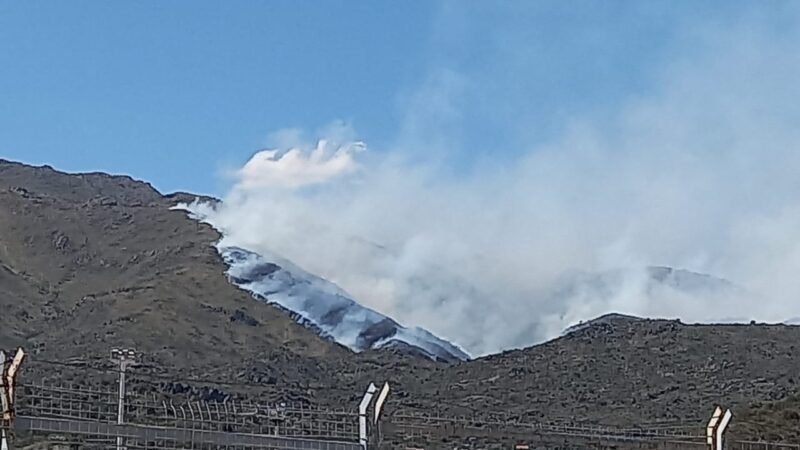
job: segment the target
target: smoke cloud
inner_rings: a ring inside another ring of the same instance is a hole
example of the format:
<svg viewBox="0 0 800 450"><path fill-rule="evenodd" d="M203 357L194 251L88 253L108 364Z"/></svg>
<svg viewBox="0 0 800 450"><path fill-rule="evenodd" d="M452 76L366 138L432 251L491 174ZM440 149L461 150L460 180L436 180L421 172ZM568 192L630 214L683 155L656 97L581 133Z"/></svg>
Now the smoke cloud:
<svg viewBox="0 0 800 450"><path fill-rule="evenodd" d="M257 153L238 172L238 181L243 189L273 188L280 189L295 189L330 182L336 178L351 174L357 170L357 165L354 159L354 153L363 148L359 143L349 143L331 150L328 140L320 140L316 148L309 152L305 152L299 148L295 147L281 154L278 150L267 150Z"/></svg>
<svg viewBox="0 0 800 450"><path fill-rule="evenodd" d="M446 166L452 155L475 150L461 138L448 139L457 123L465 89L471 89L469 71L424 83L423 91L433 88L441 95L429 106L417 95L395 142L375 150L357 141L357 131L342 124L308 138L296 130L283 131L271 137L272 148L256 154L235 175L235 185L216 209L206 205L199 209L223 232L225 243L280 254L309 271L333 281L363 303L407 325L420 325L478 355L538 342L558 334L568 325L608 312L709 321L729 319L783 321L800 315L800 146L800 22L795 14L781 19L794 24L777 30L756 19L695 34L686 52L675 51L654 75L651 89L614 103L612 111L567 118L561 132L546 140L503 139L468 169L455 173ZM691 291L653 286L644 268L650 265L678 267L729 279L754 295L736 295L724 290ZM508 107L503 96L487 104L483 96L481 108ZM514 59L495 68L499 74L520 66ZM446 134L436 123L444 115ZM457 87L439 86L455 78ZM425 142L432 143L427 160Z"/></svg>

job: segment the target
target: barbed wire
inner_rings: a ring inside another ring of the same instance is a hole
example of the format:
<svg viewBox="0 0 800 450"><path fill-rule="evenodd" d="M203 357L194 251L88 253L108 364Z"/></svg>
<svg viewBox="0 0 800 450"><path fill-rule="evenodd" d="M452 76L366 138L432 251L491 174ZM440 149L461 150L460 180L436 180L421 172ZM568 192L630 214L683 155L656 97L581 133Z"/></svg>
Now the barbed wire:
<svg viewBox="0 0 800 450"><path fill-rule="evenodd" d="M488 411L467 405L443 400L436 400L435 405L470 411L474 415L472 418L461 416L451 416L443 415L437 410L435 416L431 414L419 416L430 418L436 417L440 421L459 423L467 420L479 424L499 424L492 421L492 417L508 421L509 425L546 426L562 426L566 423L572 423L575 428L588 429L594 427L575 425L567 419L557 422L538 421L526 423L523 419L527 412L518 413L505 411L496 412ZM153 383L154 379L163 383L182 383L211 386L225 386L263 389L265 384L252 382L232 381L216 378L206 378L156 374L132 370L138 366L133 366L124 372L131 378L148 382L159 387L164 386ZM39 364L55 367L60 367L106 374L119 375L121 370L113 365L109 360L104 368L86 361L62 361L40 358L29 358L23 368L30 364ZM651 421L625 427L604 427L600 425L593 428L608 430L621 433L634 433L642 429L652 429L659 423ZM684 429L705 427L701 419L693 418L680 420L678 426L664 426L665 429ZM430 407L415 407L408 405L396 405L394 409L401 415L408 417L408 410L430 410ZM758 425L757 423L745 420L739 420L736 425ZM104 392L87 389L85 393L95 393L110 394L115 391ZM677 433L676 436L686 436ZM696 421L692 425L689 421Z"/></svg>

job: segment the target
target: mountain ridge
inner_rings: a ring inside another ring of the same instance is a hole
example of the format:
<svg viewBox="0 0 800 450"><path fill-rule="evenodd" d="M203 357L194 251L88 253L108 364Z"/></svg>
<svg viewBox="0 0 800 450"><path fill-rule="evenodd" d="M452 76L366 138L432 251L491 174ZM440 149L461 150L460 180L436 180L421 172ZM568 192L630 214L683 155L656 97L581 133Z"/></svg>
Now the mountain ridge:
<svg viewBox="0 0 800 450"><path fill-rule="evenodd" d="M388 348L357 353L322 338L273 306L258 302L225 279L226 264L213 246L221 237L212 227L188 218L184 212L169 210L174 201L142 185L131 185L122 177L69 175L28 166L0 164L0 309L0 344L5 348L21 345L30 353L20 377L27 383L47 380L113 390L116 377L107 355L112 346L135 346L144 363L130 372L130 390L141 393L208 392L216 389L234 397L268 402L282 400L335 407L354 406L368 383L389 380L392 388L386 412L411 411L490 418L495 411L514 416L517 420L631 426L654 420L689 420L701 431L712 405L719 403L733 408L735 416L730 435L738 439L799 440L800 421L792 415L798 388L800 327L783 325L693 325L674 320L646 319L595 323L575 333L536 345L462 362L437 363Z"/></svg>
<svg viewBox="0 0 800 450"><path fill-rule="evenodd" d="M169 203L154 187L125 176L112 176L100 173L67 174L45 166L38 168L16 163L0 163L0 279L1 305L6 314L0 315L0 339L7 344L25 344L39 354L64 357L80 356L99 346L135 342L144 351L185 366L226 359L213 349L242 346L241 355L254 355L280 342L286 343L286 352L314 359L329 352L340 353L343 349L316 341L317 337L271 307L257 303L226 281L222 259L209 244L221 238L211 227L185 218L181 212L169 212ZM263 325L253 327L229 318L245 314ZM288 364L280 370L294 370Z"/></svg>

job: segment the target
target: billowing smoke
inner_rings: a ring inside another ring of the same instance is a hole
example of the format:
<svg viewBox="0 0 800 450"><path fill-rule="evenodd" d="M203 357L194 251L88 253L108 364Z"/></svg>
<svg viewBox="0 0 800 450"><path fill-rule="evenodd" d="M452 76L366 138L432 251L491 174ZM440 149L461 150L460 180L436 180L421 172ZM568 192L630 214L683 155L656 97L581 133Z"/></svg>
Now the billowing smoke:
<svg viewBox="0 0 800 450"><path fill-rule="evenodd" d="M358 168L354 158L354 153L364 148L360 143L355 142L333 148L327 140L320 140L315 149L308 151L300 148L294 147L283 153L276 150L267 150L257 153L237 173L241 188L248 189L272 188L277 189L296 189L304 187L328 183L339 177L353 174Z"/></svg>
<svg viewBox="0 0 800 450"><path fill-rule="evenodd" d="M441 152L448 144L447 134L433 133L430 159L425 159L425 133L404 125L394 146L369 150L355 139L356 130L344 126L317 137L283 132L271 141L270 149L256 154L236 175L236 183L217 210L204 207L209 220L224 232L226 243L280 254L307 270L337 283L357 300L408 325L420 325L478 355L548 339L575 322L609 312L709 321L732 318L781 321L800 316L800 143L800 35L793 26L779 31L749 27L711 33L690 52L675 55L656 75L653 88L598 115L573 116L560 135L543 143L498 149L466 171L442 170L450 155L472 151L468 144L452 139L459 148ZM654 265L684 268L729 279L760 298L712 289L696 294L667 286L653 287L646 267ZM429 110L420 119L411 111L407 122L436 127ZM460 103L436 100L447 104L448 114Z"/></svg>

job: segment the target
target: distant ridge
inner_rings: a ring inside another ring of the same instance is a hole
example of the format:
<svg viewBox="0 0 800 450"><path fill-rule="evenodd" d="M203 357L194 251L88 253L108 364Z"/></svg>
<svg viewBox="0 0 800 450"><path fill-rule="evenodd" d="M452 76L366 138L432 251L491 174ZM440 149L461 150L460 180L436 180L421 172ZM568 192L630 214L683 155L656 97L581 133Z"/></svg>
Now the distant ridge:
<svg viewBox="0 0 800 450"><path fill-rule="evenodd" d="M568 335L596 325L620 323L647 320L636 316L617 313L607 313L596 318L585 321L581 321L578 323L570 326L562 332L562 336Z"/></svg>

